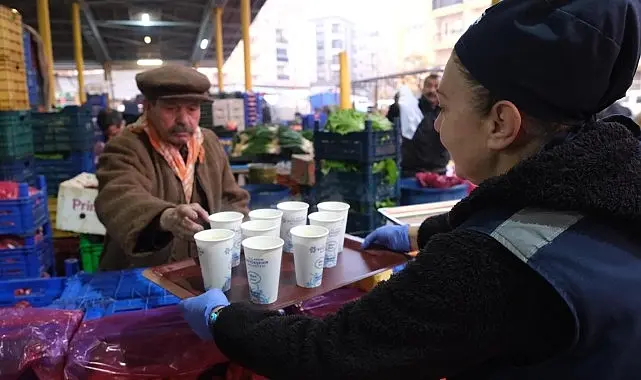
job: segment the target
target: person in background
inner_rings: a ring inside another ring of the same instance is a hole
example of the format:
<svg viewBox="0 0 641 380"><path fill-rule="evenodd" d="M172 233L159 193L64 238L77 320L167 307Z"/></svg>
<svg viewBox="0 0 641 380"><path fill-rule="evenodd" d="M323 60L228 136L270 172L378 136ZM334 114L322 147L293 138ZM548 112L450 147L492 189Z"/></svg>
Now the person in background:
<svg viewBox="0 0 641 380"><path fill-rule="evenodd" d="M213 339L226 358L271 379L497 379L637 380L641 378L641 201L641 152L637 138L641 129L627 117L596 120L596 115L626 93L637 70L641 48L641 3L637 0L503 0L489 10L460 37L445 68L438 96L442 109L435 126L457 164L457 173L481 185L446 214L426 220L417 232L407 226L386 226L365 238L364 249L375 243L401 253L421 248L416 260L357 300L322 318L299 315L282 316L241 303L230 304L219 288L182 302L185 318L202 338Z"/></svg>
<svg viewBox="0 0 641 380"><path fill-rule="evenodd" d="M402 147L402 158L401 165L403 177L413 177L416 173L425 172L433 172L439 174L445 174L447 166L450 160L450 154L441 142L439 134L435 128L435 122L441 110L439 104L437 93L440 82L440 77L435 74L431 74L425 79L422 96L419 101L419 106L424 116L415 133L410 141L404 141Z"/></svg>
<svg viewBox="0 0 641 380"><path fill-rule="evenodd" d="M400 116L400 110L399 105L398 103L400 94L397 92L394 97L394 103L392 103L389 107L386 117L390 122L395 123L396 121Z"/></svg>
<svg viewBox="0 0 641 380"><path fill-rule="evenodd" d="M423 84L421 97L419 99L419 107L424 115L426 115L434 111L438 104L438 98L436 92L439 86L440 82L440 76L437 74L429 74L425 79Z"/></svg>
<svg viewBox="0 0 641 380"><path fill-rule="evenodd" d="M103 151L106 143L121 132L125 124L121 113L115 110L109 109L102 109L97 116L97 124L102 133L104 141L99 141L95 144L94 148L95 162L98 163L99 156Z"/></svg>
<svg viewBox="0 0 641 380"><path fill-rule="evenodd" d="M102 270L117 270L126 268L156 266L197 256L193 235L207 225L209 214L225 210L233 210L247 213L248 193L236 184L227 157L220 142L213 132L199 127L201 101L210 101L207 92L211 86L207 77L191 68L175 65L165 65L136 75L137 85L145 97L143 115L107 144L100 158L98 170L99 192L95 202L97 215L106 228L105 246L101 262Z"/></svg>

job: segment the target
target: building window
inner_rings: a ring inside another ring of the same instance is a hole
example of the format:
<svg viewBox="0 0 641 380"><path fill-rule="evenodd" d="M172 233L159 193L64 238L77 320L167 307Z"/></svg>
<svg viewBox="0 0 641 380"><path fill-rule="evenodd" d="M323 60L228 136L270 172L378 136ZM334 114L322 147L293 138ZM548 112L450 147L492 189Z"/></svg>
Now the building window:
<svg viewBox="0 0 641 380"><path fill-rule="evenodd" d="M332 40L332 48L338 49L342 49L343 47L343 41L339 40Z"/></svg>
<svg viewBox="0 0 641 380"><path fill-rule="evenodd" d="M319 51L324 50L325 45L324 42L325 41L320 40L322 41L317 41L317 50Z"/></svg>
<svg viewBox="0 0 641 380"><path fill-rule="evenodd" d="M463 0L432 0L432 8L435 9L443 8L449 6L463 3Z"/></svg>
<svg viewBox="0 0 641 380"><path fill-rule="evenodd" d="M335 23L333 24L332 25L332 33L341 33L342 29L340 24Z"/></svg>
<svg viewBox="0 0 641 380"><path fill-rule="evenodd" d="M340 80L340 71L332 71L331 74L331 81L334 82L339 82Z"/></svg>
<svg viewBox="0 0 641 380"><path fill-rule="evenodd" d="M286 69L285 65L280 64L278 65L277 66L277 76L278 80L289 80L289 76L286 72Z"/></svg>
<svg viewBox="0 0 641 380"><path fill-rule="evenodd" d="M287 39L285 37L283 31L283 29L278 28L275 30L276 34L276 42L279 43L288 43Z"/></svg>
<svg viewBox="0 0 641 380"><path fill-rule="evenodd" d="M276 57L277 61L282 62L288 62L288 53L287 49L283 48L277 48L276 51Z"/></svg>
<svg viewBox="0 0 641 380"><path fill-rule="evenodd" d="M323 65L325 62L325 57L322 55L318 55L317 58L317 64L319 65Z"/></svg>
<svg viewBox="0 0 641 380"><path fill-rule="evenodd" d="M340 64L340 60L338 55L333 55L332 58L332 64Z"/></svg>

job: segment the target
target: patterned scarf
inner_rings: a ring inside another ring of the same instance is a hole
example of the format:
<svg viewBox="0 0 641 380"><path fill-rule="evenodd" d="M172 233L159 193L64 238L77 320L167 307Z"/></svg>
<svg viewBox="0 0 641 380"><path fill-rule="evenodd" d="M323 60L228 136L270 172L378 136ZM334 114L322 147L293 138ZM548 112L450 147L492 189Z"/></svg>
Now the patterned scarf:
<svg viewBox="0 0 641 380"><path fill-rule="evenodd" d="M147 119L146 114L143 114L135 123L130 126L131 130L136 133L140 133L144 131L147 135L155 151L162 156L175 174L181 181L187 204L191 201L194 183L196 162L204 163L204 150L202 146L204 139L200 127L197 127L194 134L187 144L188 151L186 163L184 160L178 148L173 145L161 140L154 129L150 127L150 123Z"/></svg>

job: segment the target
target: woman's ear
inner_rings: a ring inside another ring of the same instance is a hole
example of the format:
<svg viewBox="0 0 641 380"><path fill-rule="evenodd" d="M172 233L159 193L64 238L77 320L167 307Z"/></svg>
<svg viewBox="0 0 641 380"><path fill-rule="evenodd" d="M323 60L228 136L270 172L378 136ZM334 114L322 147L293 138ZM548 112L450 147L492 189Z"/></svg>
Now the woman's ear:
<svg viewBox="0 0 641 380"><path fill-rule="evenodd" d="M522 118L519 110L512 102L502 100L496 103L492 108L487 118L487 134L488 138L487 147L493 150L504 150L514 143L520 134L522 127Z"/></svg>

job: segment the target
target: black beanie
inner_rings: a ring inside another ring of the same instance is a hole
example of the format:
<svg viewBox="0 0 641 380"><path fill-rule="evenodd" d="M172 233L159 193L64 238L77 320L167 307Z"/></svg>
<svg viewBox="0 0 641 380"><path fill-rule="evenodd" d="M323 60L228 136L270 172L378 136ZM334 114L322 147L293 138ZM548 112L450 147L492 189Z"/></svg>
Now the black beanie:
<svg viewBox="0 0 641 380"><path fill-rule="evenodd" d="M481 18L466 31L456 44L455 50L461 62L474 78L490 91L494 97L511 101L530 116L550 121L577 121L589 119L625 95L632 82L639 64L641 33L641 0L504 0L486 11Z"/></svg>

